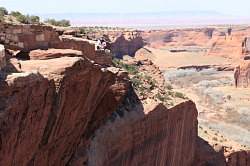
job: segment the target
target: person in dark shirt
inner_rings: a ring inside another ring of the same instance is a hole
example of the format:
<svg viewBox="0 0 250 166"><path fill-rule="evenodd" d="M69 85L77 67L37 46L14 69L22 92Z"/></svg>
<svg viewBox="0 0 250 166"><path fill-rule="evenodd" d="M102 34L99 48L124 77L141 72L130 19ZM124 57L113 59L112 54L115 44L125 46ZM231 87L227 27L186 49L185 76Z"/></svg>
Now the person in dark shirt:
<svg viewBox="0 0 250 166"><path fill-rule="evenodd" d="M236 66L234 70L234 75L235 85L236 89L238 86L240 74L240 66Z"/></svg>

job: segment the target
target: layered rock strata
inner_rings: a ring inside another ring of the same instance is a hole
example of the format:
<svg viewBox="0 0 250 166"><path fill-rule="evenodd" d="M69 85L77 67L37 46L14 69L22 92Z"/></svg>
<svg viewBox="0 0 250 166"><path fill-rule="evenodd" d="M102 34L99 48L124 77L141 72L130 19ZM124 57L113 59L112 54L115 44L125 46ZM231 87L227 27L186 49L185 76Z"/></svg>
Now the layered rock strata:
<svg viewBox="0 0 250 166"><path fill-rule="evenodd" d="M114 74L109 70L80 57L63 57L54 59L21 61L22 73L7 73L6 78L0 82L0 108L1 112L0 121L0 165L18 165L22 166L31 165L123 165L139 165L143 163L147 165L176 165L176 160L181 165L190 165L193 161L195 150L195 139L197 135L197 112L195 106L192 102L186 102L169 110L162 105L158 105L154 110L145 111L142 105L135 94L124 74L117 72ZM145 115L144 111L150 113ZM109 131L113 131L111 135Z"/></svg>
<svg viewBox="0 0 250 166"><path fill-rule="evenodd" d="M240 69L239 67L239 71L237 75L238 81L238 86L241 87L250 87L250 62L248 61L242 61L239 65Z"/></svg>
<svg viewBox="0 0 250 166"><path fill-rule="evenodd" d="M65 57L51 60L33 61L25 61L22 65L22 69L23 73L14 73L7 75L6 79L0 81L0 108L1 112L0 125L0 165L67 165L68 162L81 140L83 141L87 131L97 126L117 108L120 103L124 100L129 88L127 81L107 71L102 71L100 66L91 63L85 59L79 58L69 58ZM37 71L38 68L39 73L29 71ZM94 118L97 118L95 122Z"/></svg>
<svg viewBox="0 0 250 166"><path fill-rule="evenodd" d="M0 23L0 42L4 44L7 49L19 50L27 54L31 51L39 49L46 50L51 48L60 49L71 49L81 51L83 56L95 61L97 63L104 65L111 65L112 58L110 54L102 50L96 50L96 42L92 41L65 35L61 36L56 31L56 30L49 26L35 25L20 25L6 24Z"/></svg>
<svg viewBox="0 0 250 166"><path fill-rule="evenodd" d="M147 115L141 116L136 116L132 114L124 113L124 117L115 119L114 121L108 123L100 128L91 142L88 151L89 165L98 166L112 166L114 165L125 166L129 165L138 166L142 165L149 166L155 165L160 166L177 166L175 165L181 166L192 165L195 154L196 140L197 132L196 128L197 124L195 106L192 102L186 102L168 110L165 106L159 105Z"/></svg>

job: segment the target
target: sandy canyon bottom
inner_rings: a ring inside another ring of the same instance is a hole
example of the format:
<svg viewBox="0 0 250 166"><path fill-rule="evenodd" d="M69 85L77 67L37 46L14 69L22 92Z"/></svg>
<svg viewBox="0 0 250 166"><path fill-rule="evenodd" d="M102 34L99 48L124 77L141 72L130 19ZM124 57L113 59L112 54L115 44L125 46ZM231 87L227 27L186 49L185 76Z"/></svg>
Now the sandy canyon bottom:
<svg viewBox="0 0 250 166"><path fill-rule="evenodd" d="M233 69L234 64L233 60L227 58L212 56L204 56L204 52L202 51L179 53L172 53L166 48L157 49L149 48L155 56L153 60L160 68L164 73L165 79L173 86L174 90L181 92L196 103L199 114L198 118L199 124L199 136L205 139L219 144L223 144L230 147L233 146L241 148L250 148L250 125L249 127L250 119L250 91L245 88L235 88L232 67ZM231 68L231 70L219 70L222 68L227 68Z"/></svg>

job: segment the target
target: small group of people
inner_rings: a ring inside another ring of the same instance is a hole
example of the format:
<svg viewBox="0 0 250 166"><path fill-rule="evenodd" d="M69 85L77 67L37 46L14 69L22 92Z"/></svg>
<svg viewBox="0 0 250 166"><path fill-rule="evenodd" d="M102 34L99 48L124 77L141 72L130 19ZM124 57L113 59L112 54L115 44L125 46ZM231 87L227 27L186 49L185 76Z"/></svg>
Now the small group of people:
<svg viewBox="0 0 250 166"><path fill-rule="evenodd" d="M99 50L105 50L107 48L107 44L105 40L102 38L101 38L97 40L96 49Z"/></svg>

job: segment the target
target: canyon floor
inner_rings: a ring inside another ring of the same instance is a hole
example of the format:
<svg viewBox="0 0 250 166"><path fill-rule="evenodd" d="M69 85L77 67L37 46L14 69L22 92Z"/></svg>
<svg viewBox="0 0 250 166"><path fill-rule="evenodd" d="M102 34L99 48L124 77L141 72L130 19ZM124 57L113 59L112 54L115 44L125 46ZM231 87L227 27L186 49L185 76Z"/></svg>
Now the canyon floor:
<svg viewBox="0 0 250 166"><path fill-rule="evenodd" d="M175 91L178 91L184 94L195 102L199 113L198 119L199 123L199 136L210 142L222 144L229 148L240 149L249 149L250 145L250 129L249 125L250 121L250 88L234 88L233 68L236 64L235 59L211 55L207 56L207 54L203 47L180 47L177 49L184 49L189 51L181 52L172 52L169 50L173 47L167 47L153 48L147 47L146 49L152 54L151 58L156 65L160 67L162 72L163 70L166 81L172 85ZM229 70L220 71L218 68L228 68Z"/></svg>

